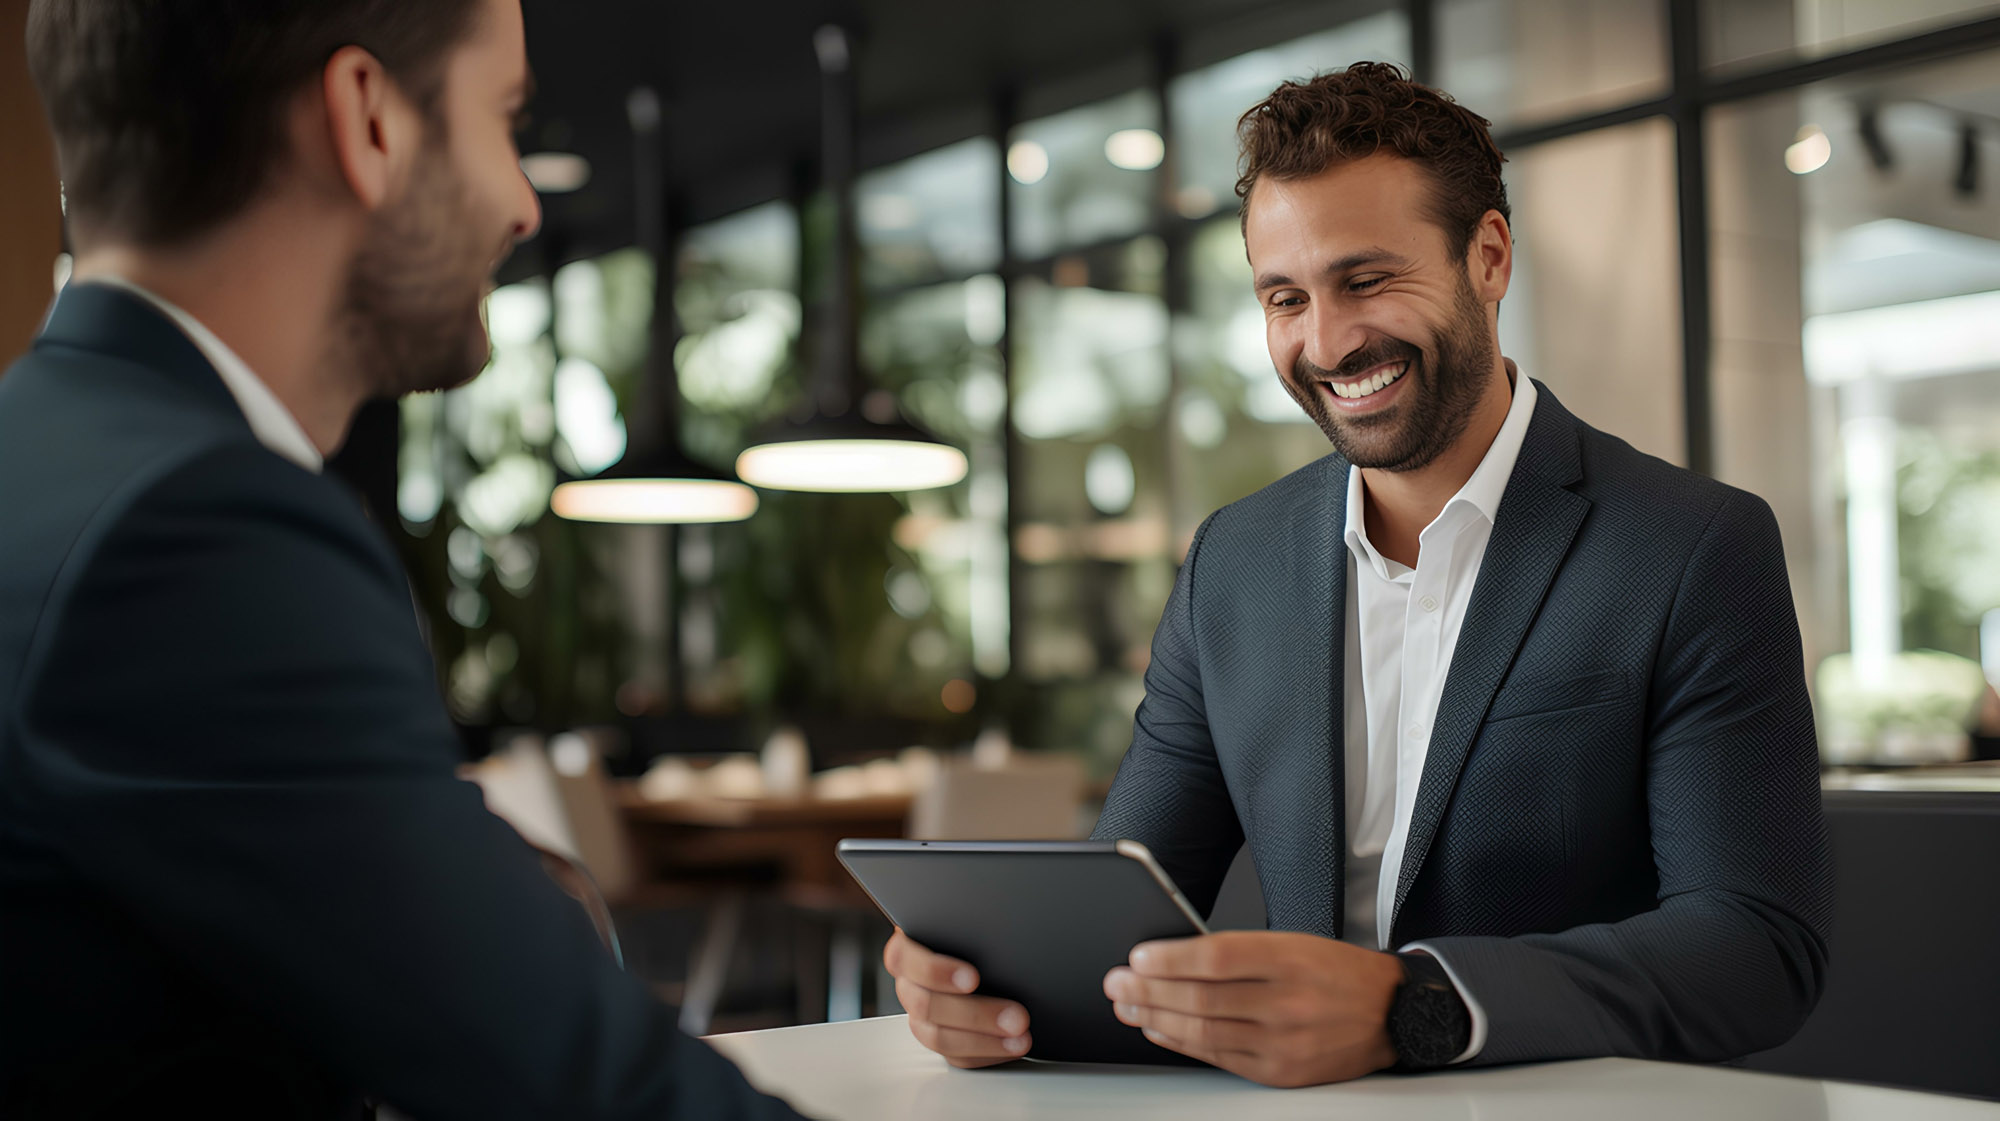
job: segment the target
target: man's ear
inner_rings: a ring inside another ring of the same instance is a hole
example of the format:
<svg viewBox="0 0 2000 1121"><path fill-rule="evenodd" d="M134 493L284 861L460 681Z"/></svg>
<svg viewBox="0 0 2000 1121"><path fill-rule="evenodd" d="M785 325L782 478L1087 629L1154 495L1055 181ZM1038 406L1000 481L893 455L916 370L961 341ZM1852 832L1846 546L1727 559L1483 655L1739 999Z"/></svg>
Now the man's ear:
<svg viewBox="0 0 2000 1121"><path fill-rule="evenodd" d="M379 60L363 48L347 45L333 55L322 72L321 83L333 173L357 202L370 212L378 209L401 192L423 138L420 117L391 80Z"/></svg>
<svg viewBox="0 0 2000 1121"><path fill-rule="evenodd" d="M1511 229L1507 219L1496 210L1488 210L1474 230L1467 252L1468 274L1475 294L1481 303L1497 304L1504 298L1510 285L1513 260Z"/></svg>

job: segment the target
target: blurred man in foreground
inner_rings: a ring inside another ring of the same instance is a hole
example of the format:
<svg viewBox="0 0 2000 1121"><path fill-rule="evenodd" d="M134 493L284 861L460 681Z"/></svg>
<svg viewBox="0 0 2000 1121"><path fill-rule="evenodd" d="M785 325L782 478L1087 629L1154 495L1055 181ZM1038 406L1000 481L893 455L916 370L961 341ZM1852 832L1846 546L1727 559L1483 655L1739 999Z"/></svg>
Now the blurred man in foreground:
<svg viewBox="0 0 2000 1121"><path fill-rule="evenodd" d="M792 1118L792 1110L757 1093L604 952L585 914L547 879L536 856L453 772L458 753L396 559L347 492L318 473L364 400L465 383L489 353L479 308L498 262L540 222L512 140L529 83L518 0L327 0L313 4L35 0L29 12L29 61L57 139L77 266L33 348L0 381L0 1067L0 1117L324 1117L361 1116L370 1097L422 1118Z"/></svg>
<svg viewBox="0 0 2000 1121"><path fill-rule="evenodd" d="M1237 849L1247 841L1260 877L1272 929L1142 945L1103 982L1118 1017L1163 1046L1276 1086L1340 1081L1375 1071L1608 1055L1716 1061L1779 1045L1798 1029L1824 986L1831 886L1799 633L1773 514L1759 498L1664 463L1582 423L1499 352L1497 310L1511 279L1513 241L1499 153L1483 119L1384 64L1365 63L1280 88L1241 119L1243 231L1278 376L1336 453L1211 516L1196 534L1156 635L1134 735L1095 835L1143 841L1198 909L1209 909ZM977 994L977 972L897 934L885 954L919 1039L961 1067L1002 1062L1029 1047L1034 1027L1021 1005Z"/></svg>

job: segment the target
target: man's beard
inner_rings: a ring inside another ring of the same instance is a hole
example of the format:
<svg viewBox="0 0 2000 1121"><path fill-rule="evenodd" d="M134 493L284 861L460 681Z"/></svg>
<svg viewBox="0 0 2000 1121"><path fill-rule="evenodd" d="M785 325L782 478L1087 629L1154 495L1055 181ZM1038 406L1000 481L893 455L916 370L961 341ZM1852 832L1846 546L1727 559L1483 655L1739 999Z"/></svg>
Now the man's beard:
<svg viewBox="0 0 2000 1121"><path fill-rule="evenodd" d="M469 218L473 211L443 152L423 155L402 205L379 213L350 267L341 310L342 363L365 384L370 396L393 397L460 386L479 374L490 357L490 345L480 312L498 249L479 237Z"/></svg>
<svg viewBox="0 0 2000 1121"><path fill-rule="evenodd" d="M1376 339L1348 356L1331 372L1315 366L1300 354L1285 386L1326 435L1341 456L1358 467L1410 472L1427 466L1463 435L1481 401L1495 357L1484 309L1466 279L1461 276L1451 318L1435 333L1430 354L1406 340ZM1336 416L1319 386L1325 379L1354 377L1379 366L1399 361L1408 362L1402 400L1382 411L1364 416Z"/></svg>

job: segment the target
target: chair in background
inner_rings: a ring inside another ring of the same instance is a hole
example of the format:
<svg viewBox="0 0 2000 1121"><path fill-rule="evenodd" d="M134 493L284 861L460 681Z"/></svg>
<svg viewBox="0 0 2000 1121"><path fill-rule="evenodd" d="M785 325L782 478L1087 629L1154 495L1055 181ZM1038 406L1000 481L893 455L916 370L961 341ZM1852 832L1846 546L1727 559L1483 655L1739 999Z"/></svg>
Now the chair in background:
<svg viewBox="0 0 2000 1121"><path fill-rule="evenodd" d="M983 764L967 757L942 760L933 781L915 794L907 834L914 839L941 840L1013 840L1074 839L1084 833L1081 815L1088 780L1082 760L1070 755L1013 753L996 765Z"/></svg>
<svg viewBox="0 0 2000 1121"><path fill-rule="evenodd" d="M747 904L747 895L738 885L671 882L647 875L602 761L602 748L588 734L573 732L554 736L545 749L539 736L523 733L468 770L468 776L481 787L489 807L541 852L559 886L586 906L610 947L619 946L614 913L629 921L674 908L699 908L703 917L678 1001L682 1029L696 1035L706 1033L721 995ZM587 898L577 894L586 883L593 889Z"/></svg>

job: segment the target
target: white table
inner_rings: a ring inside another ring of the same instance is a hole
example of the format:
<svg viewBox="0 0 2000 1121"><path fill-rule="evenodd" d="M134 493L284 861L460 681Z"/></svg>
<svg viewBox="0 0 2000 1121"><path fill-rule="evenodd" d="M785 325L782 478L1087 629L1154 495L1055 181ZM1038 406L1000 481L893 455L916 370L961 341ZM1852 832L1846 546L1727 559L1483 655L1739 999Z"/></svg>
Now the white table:
<svg viewBox="0 0 2000 1121"><path fill-rule="evenodd" d="M900 1016L711 1037L712 1045L741 1066L754 1084L824 1121L997 1121L1086 1118L1096 1121L1279 1121L1779 1121L2000 1121L2000 1104L1857 1085L1773 1076L1728 1068L1608 1059L1409 1076L1379 1075L1348 1084L1299 1090L1275 1090L1211 1069L1064 1066L1027 1063L980 1071L956 1071L918 1045Z"/></svg>

